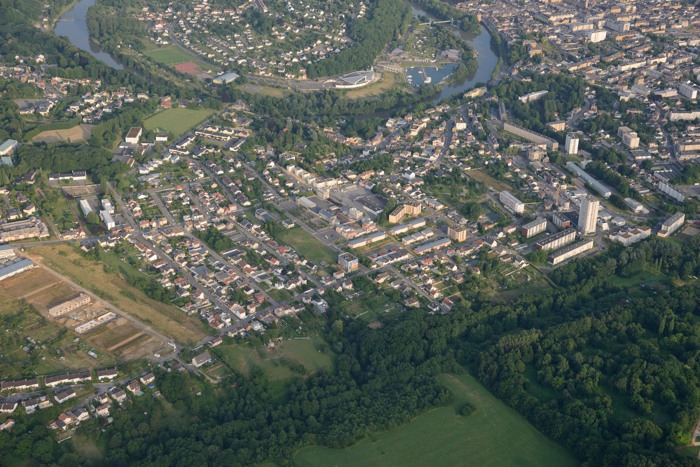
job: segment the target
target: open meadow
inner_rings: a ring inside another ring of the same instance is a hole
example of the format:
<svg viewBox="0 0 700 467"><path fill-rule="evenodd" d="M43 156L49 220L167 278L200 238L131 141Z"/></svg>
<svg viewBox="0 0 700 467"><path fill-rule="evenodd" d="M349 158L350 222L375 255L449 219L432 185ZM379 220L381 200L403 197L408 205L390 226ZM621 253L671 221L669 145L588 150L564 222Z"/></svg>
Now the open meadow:
<svg viewBox="0 0 700 467"><path fill-rule="evenodd" d="M213 110L209 109L192 109L181 107L164 110L150 117L144 121L145 128L150 131L159 130L171 133L177 138L206 120L209 116L213 114Z"/></svg>
<svg viewBox="0 0 700 467"><path fill-rule="evenodd" d="M275 343L275 347L263 347L255 348L248 344L241 344L223 345L216 347L214 351L228 366L245 375L250 375L252 370L256 368L263 370L270 381L283 380L295 376L307 376L321 369L331 368L332 362L332 353L318 349L323 346L323 341L319 338L310 338L308 339L292 339Z"/></svg>
<svg viewBox="0 0 700 467"><path fill-rule="evenodd" d="M337 450L316 446L302 448L294 455L294 463L300 466L355 466L359 465L376 466L439 466L470 465L483 467L522 466L570 466L578 464L565 450L539 432L522 417L488 392L476 379L467 374L457 375L441 375L440 380L454 395L454 402L450 405L434 409L417 417L412 421L395 429L374 435L346 449ZM459 415L457 410L467 402L476 407L476 411L466 417Z"/></svg>

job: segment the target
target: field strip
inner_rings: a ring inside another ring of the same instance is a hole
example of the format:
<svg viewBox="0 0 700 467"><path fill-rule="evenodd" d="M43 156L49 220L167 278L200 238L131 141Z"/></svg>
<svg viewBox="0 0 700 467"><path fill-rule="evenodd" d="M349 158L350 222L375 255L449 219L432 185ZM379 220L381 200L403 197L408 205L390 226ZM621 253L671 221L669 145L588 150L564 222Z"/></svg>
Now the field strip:
<svg viewBox="0 0 700 467"><path fill-rule="evenodd" d="M23 300L43 291L55 286L63 284L63 282L53 282L37 289L35 289L28 293L21 296L17 297L19 300Z"/></svg>
<svg viewBox="0 0 700 467"><path fill-rule="evenodd" d="M120 347L125 346L125 345L142 336L145 333L141 331L127 338L107 349L107 351L111 352Z"/></svg>

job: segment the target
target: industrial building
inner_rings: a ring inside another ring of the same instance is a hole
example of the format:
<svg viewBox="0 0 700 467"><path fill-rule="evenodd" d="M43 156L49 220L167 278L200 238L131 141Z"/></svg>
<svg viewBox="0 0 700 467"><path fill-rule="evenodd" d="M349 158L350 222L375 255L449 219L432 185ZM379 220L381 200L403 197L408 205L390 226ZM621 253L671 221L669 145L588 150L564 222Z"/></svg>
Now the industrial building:
<svg viewBox="0 0 700 467"><path fill-rule="evenodd" d="M671 235L675 232L684 224L685 218L685 213L679 212L674 214L663 222L661 226L661 230L656 234L660 237L667 237Z"/></svg>
<svg viewBox="0 0 700 467"><path fill-rule="evenodd" d="M584 252L592 249L594 245L593 239L586 239L561 249L552 253L549 257L549 261L552 265L556 265L566 260L576 256Z"/></svg>
<svg viewBox="0 0 700 467"><path fill-rule="evenodd" d="M545 238L535 243L535 248L538 250L555 250L561 248L570 243L574 241L576 237L576 231L572 228L571 228Z"/></svg>
<svg viewBox="0 0 700 467"><path fill-rule="evenodd" d="M525 208L524 203L519 200L508 191L502 191L499 196L499 200L505 207L513 212L518 213L523 213Z"/></svg>
<svg viewBox="0 0 700 467"><path fill-rule="evenodd" d="M543 218L540 218L533 221L522 226L520 230L521 235L526 238L530 238L540 233L545 231L547 226L547 220Z"/></svg>
<svg viewBox="0 0 700 467"><path fill-rule="evenodd" d="M579 213L578 224L579 230L582 235L594 234L596 231L596 225L598 213L600 206L600 202L596 199L586 196L581 202Z"/></svg>
<svg viewBox="0 0 700 467"><path fill-rule="evenodd" d="M11 259L0 262L0 281L12 277L21 273L34 267L33 263L29 260L24 258L18 258L13 256Z"/></svg>
<svg viewBox="0 0 700 467"><path fill-rule="evenodd" d="M86 294L80 293L79 295L53 306L48 309L49 316L53 318L59 317L76 309L88 304L92 301L91 297Z"/></svg>
<svg viewBox="0 0 700 467"><path fill-rule="evenodd" d="M567 134L565 142L565 152L570 155L574 155L578 153L579 144L579 140L577 136L573 134Z"/></svg>

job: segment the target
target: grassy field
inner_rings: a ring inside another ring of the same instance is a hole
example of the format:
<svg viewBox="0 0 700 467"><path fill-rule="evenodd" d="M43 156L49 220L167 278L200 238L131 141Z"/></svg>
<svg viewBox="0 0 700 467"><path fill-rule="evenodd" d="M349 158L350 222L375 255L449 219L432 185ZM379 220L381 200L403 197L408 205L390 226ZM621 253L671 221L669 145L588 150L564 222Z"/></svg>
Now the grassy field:
<svg viewBox="0 0 700 467"><path fill-rule="evenodd" d="M327 246L300 227L296 227L292 229L282 231L278 236L279 240L290 246L307 259L315 263L325 262L328 264L333 264L337 262L337 254Z"/></svg>
<svg viewBox="0 0 700 467"><path fill-rule="evenodd" d="M276 344L275 348L255 348L246 344L222 345L217 347L215 353L219 354L227 364L243 374L249 375L253 368L262 369L270 380L274 381L287 379L294 376L305 376L324 368L329 368L332 363L332 355L327 352L320 352L317 347L322 343L321 338L313 338L309 339L299 339L287 340ZM304 366L304 373L300 374L290 367L290 363Z"/></svg>
<svg viewBox="0 0 700 467"><path fill-rule="evenodd" d="M455 399L452 405L435 409L396 429L374 435L347 449L337 450L314 446L301 449L294 456L295 463L300 466L345 466L368 465L395 466L449 466L453 465L494 466L562 466L577 465L576 461L562 448L541 434L522 417L493 396L474 377L466 375L442 375L439 380L454 394ZM466 418L457 414L456 410L467 401L476 407L476 411Z"/></svg>
<svg viewBox="0 0 700 467"><path fill-rule="evenodd" d="M106 273L102 264L95 263L82 257L69 245L32 247L29 252L34 259L42 262L57 272L66 276L76 283L115 305L123 311L147 324L151 325L157 330L179 342L188 343L199 341L206 335L203 328L203 324L197 320L186 316L182 311L173 306L158 302L149 298L139 290L131 286L117 273Z"/></svg>
<svg viewBox="0 0 700 467"><path fill-rule="evenodd" d="M280 98L285 97L290 91L284 89L268 86L249 84L242 85L240 89L246 92L256 94L260 94L266 96Z"/></svg>
<svg viewBox="0 0 700 467"><path fill-rule="evenodd" d="M172 133L175 139L205 120L213 113L213 110L207 109L191 109L180 107L162 111L150 117L144 121L144 125L147 130L161 130Z"/></svg>
<svg viewBox="0 0 700 467"><path fill-rule="evenodd" d="M492 187L498 191L505 191L512 190L512 187L506 183L495 179L485 172L479 169L476 169L467 171L467 175L472 178L483 183L488 186Z"/></svg>
<svg viewBox="0 0 700 467"><path fill-rule="evenodd" d="M177 47L173 46L167 46L163 47L153 48L144 51L144 54L156 62L168 66L193 60L193 57Z"/></svg>
<svg viewBox="0 0 700 467"><path fill-rule="evenodd" d="M397 85L398 79L398 74L391 72L385 72L382 73L382 78L377 82L361 88L346 91L345 94L347 98L356 99L378 95L392 89Z"/></svg>

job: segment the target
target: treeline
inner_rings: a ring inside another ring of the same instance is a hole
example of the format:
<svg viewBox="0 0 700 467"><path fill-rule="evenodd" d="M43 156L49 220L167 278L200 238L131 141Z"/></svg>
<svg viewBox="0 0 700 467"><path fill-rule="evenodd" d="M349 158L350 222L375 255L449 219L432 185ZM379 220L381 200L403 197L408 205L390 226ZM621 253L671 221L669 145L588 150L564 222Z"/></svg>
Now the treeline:
<svg viewBox="0 0 700 467"><path fill-rule="evenodd" d="M332 54L317 62L310 64L307 70L307 75L312 79L323 76L336 75L358 70L368 69L380 53L399 31L410 13L408 6L400 0L377 0L376 5L368 14L366 18L355 19L350 25L348 33L353 42L350 46L337 53Z"/></svg>
<svg viewBox="0 0 700 467"><path fill-rule="evenodd" d="M458 27L466 32L477 34L481 31L481 25L475 15L469 15L463 11L456 8L447 2L439 0L415 0L413 1L428 13L434 16L440 20L456 20Z"/></svg>
<svg viewBox="0 0 700 467"><path fill-rule="evenodd" d="M17 165L13 168L8 167L4 168L8 175L14 177L25 175L31 170L42 170L48 174L56 172L69 172L75 170L85 170L100 180L110 180L127 171L128 167L124 164L111 162L112 154L107 150L84 144L48 143L39 143L37 144L20 146L17 157Z"/></svg>
<svg viewBox="0 0 700 467"><path fill-rule="evenodd" d="M356 100L346 98L340 93L336 91L326 91L311 93L292 93L283 98L277 98L260 94L249 94L234 88L230 88L221 94L221 99L226 102L240 99L248 103L252 111L259 115L281 118L292 118L302 120L312 119L324 124L331 124L335 117L352 117L356 116L371 117L379 113L390 113L411 108L420 103L428 101L436 95L436 88L431 86L421 86L413 93L405 92L399 89L393 89L380 95Z"/></svg>

